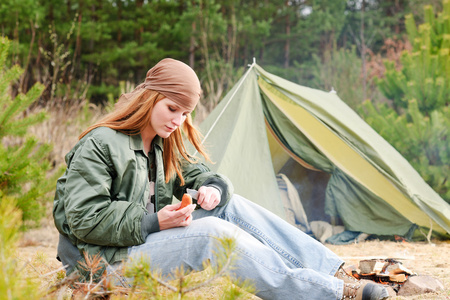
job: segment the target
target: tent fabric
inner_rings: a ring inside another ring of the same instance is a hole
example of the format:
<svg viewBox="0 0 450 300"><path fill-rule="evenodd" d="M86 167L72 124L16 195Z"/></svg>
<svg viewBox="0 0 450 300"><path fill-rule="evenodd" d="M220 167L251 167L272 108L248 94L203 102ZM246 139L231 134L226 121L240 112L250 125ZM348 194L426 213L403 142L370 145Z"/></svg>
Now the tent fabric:
<svg viewBox="0 0 450 300"><path fill-rule="evenodd" d="M346 212L344 222L348 230L361 231L367 232L369 230L376 234L382 234L385 229L378 226L374 228L372 223L362 223L367 218L376 219L378 224L387 219L379 219L385 212L385 208L374 204L377 199L375 195L369 198L367 207L363 206L364 196L359 189L352 189L353 185L349 184L349 180L339 172L339 168L343 169L365 187L372 191L399 198L393 203L400 204L400 200L404 200L404 196L391 184L387 183L388 179L384 176L368 161L319 119L305 109L286 98L275 90L271 91L264 81L260 80L260 86L265 94L277 107L289 120L293 124L317 147L315 153L311 153L315 148L309 147L309 151L301 151L295 153L311 164L326 160L325 164L315 166L333 175L329 182L335 182L335 177L340 176L340 185L336 185L332 192L327 193L326 201L328 214L334 216L343 215L338 212ZM420 209L408 202L401 204L407 206L403 208L414 212ZM404 223L402 233L407 233L411 224ZM277 132L287 132L283 128L279 128ZM344 193L339 192L339 188L348 190ZM374 209L375 205L381 210L379 212ZM359 204L358 210L352 205ZM341 201L342 197L347 197L345 201ZM302 144L300 141L291 144ZM332 211L330 207L337 207ZM353 227L355 222L358 228ZM393 222L389 222L391 228ZM329 197L339 195L340 197ZM389 217L399 217L390 215Z"/></svg>
<svg viewBox="0 0 450 300"><path fill-rule="evenodd" d="M309 233L311 230L308 220L307 216L302 205L302 203L297 191L294 186L286 175L279 173L277 177L278 186L282 200L285 212L286 217L286 221L300 229L305 232Z"/></svg>
<svg viewBox="0 0 450 300"><path fill-rule="evenodd" d="M261 99L257 82L257 76L256 72L251 71L246 73L225 97L200 125L200 129L205 135L205 145L213 163L207 163L212 170L225 175L230 179L234 186L235 191L242 196L257 203L285 219L285 215L277 183L275 171L273 169L266 131ZM210 128L214 129L208 134Z"/></svg>
<svg viewBox="0 0 450 300"><path fill-rule="evenodd" d="M403 157L335 94L313 89L296 84L264 71L259 65L253 64L240 80L202 123L199 128L205 135L205 142L214 163L209 166L215 171L227 175L235 186L236 192L285 218L282 201L277 187L276 174L290 157L308 169L318 170L331 174L326 190L325 209L327 214L341 219L347 230L364 232L369 234L404 235L415 225L431 228L441 233L450 233L450 205L431 189Z"/></svg>

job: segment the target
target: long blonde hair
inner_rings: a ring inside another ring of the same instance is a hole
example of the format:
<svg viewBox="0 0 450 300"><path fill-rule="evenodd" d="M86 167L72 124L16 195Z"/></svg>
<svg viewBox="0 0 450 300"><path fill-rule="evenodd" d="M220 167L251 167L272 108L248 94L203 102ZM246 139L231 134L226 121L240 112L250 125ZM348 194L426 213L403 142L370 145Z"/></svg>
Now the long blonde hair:
<svg viewBox="0 0 450 300"><path fill-rule="evenodd" d="M165 96L153 90L143 89L142 93L138 93L134 98L130 99L124 104L119 102L114 111L104 117L103 119L87 128L79 137L79 140L92 130L99 127L108 127L128 135L137 135L150 123L151 115L153 109L156 103L164 98ZM163 145L164 149L163 159L165 170L165 181L168 182L177 173L181 181L181 185L184 185L184 179L182 175L181 164L181 156L191 163L197 162L193 157L188 154L183 139L183 134L188 140L207 161L210 161L208 156L201 141L202 136L198 130L193 126L191 115L189 114L182 126L178 128L167 138L163 138Z"/></svg>

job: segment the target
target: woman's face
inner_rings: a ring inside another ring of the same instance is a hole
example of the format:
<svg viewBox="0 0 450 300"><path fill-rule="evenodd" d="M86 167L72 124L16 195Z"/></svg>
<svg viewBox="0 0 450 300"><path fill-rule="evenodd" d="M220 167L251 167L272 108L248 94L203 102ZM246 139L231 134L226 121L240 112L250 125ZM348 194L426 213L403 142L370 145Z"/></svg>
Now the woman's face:
<svg viewBox="0 0 450 300"><path fill-rule="evenodd" d="M153 131L153 133L163 138L169 137L171 133L175 131L185 121L188 114L192 112L193 109L186 108L181 106L175 102L167 98L163 98L163 99L157 102L154 107L152 111L149 129Z"/></svg>

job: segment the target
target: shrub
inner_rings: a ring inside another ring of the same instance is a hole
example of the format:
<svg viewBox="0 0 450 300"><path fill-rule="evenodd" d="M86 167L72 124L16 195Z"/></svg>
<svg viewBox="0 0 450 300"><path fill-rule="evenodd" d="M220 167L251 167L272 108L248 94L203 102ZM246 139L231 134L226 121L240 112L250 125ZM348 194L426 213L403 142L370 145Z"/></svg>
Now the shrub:
<svg viewBox="0 0 450 300"><path fill-rule="evenodd" d="M34 136L26 135L29 127L43 121L46 116L44 112L29 114L27 110L32 103L40 96L44 88L41 84L36 84L25 94L12 95L11 85L20 78L22 71L19 66L6 67L8 52L11 43L5 38L0 38L0 138L3 142L0 146L0 203L10 198L14 199L17 206L22 212L22 220L38 222L45 212L45 195L54 188L55 179L47 180L46 176L50 171L52 166L47 158L51 149L50 145L41 143Z"/></svg>
<svg viewBox="0 0 450 300"><path fill-rule="evenodd" d="M435 15L431 6L425 6L425 23L416 27L412 16L407 16L405 21L412 50L403 52L400 60L401 66L396 69L394 62L389 60L385 64L386 68L385 77L378 80L378 85L383 94L392 102L390 107L385 104L375 105L371 102L366 102L360 112L365 116L365 120L401 153L412 165L432 188L446 201L450 204L450 147L448 134L450 126L450 116L448 110L448 103L450 95L450 0L443 0L443 11Z"/></svg>
<svg viewBox="0 0 450 300"><path fill-rule="evenodd" d="M0 198L0 268L2 276L0 276L0 292L1 298L12 299L38 299L44 294L39 289L39 284L30 277L25 274L23 263L17 256L17 242L20 236L19 228L21 223L21 213L16 207L14 199L2 195Z"/></svg>

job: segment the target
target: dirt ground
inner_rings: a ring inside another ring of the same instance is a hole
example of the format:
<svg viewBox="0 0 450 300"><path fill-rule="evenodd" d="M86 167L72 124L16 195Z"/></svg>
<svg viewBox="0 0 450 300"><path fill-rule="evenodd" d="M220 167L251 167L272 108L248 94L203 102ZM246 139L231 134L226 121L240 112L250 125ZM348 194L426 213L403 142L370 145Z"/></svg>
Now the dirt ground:
<svg viewBox="0 0 450 300"><path fill-rule="evenodd" d="M396 258L402 262L405 267L419 275L428 275L439 280L443 283L445 290L438 293L417 295L405 297L393 297L390 299L402 299L406 300L419 299L450 299L450 241L437 241L433 244L425 243L394 242L390 241L368 241L357 244L336 246L338 245L327 245L330 249L343 258L347 265L352 264L358 266L359 261L364 259L376 257L387 258Z"/></svg>
<svg viewBox="0 0 450 300"><path fill-rule="evenodd" d="M400 299L404 300L419 299L450 299L450 241L436 241L434 244L384 241L368 241L356 244L348 245L326 245L330 249L343 258L347 265L352 264L358 266L359 261L368 258L395 258L400 259L405 267L419 275L428 275L438 279L443 283L445 290L438 293L420 295L405 297L393 297L390 299ZM51 273L62 266L55 258L58 235L56 230L50 221L46 221L40 228L31 230L25 233L20 242L18 256L22 260L29 263L34 271L45 278L48 278L47 274ZM213 295L210 299L214 299Z"/></svg>

